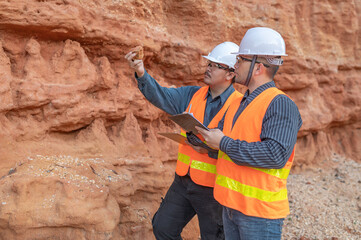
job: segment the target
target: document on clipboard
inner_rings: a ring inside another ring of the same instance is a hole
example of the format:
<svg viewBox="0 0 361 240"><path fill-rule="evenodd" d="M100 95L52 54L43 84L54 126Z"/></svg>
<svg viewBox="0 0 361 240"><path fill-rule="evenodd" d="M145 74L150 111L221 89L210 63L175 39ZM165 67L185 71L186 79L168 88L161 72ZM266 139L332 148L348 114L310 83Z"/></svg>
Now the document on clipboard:
<svg viewBox="0 0 361 240"><path fill-rule="evenodd" d="M183 129L187 132L193 132L194 134L198 134L198 132L195 127L197 126L206 130L210 130L209 129L196 119L191 113L185 112L185 113L174 115L169 117L169 119L170 119L177 124Z"/></svg>

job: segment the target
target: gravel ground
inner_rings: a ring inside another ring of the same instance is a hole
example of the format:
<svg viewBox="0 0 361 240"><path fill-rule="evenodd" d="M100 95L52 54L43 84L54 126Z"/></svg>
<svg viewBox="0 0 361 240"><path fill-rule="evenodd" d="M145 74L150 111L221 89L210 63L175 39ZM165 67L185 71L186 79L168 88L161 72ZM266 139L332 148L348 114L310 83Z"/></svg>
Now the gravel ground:
<svg viewBox="0 0 361 240"><path fill-rule="evenodd" d="M342 240L361 239L361 164L349 159L334 155L332 160L326 161L321 164L326 167L313 168L305 171L300 174L291 174L288 179L288 187L291 213L284 221L283 235L282 240L296 239L303 240Z"/></svg>
<svg viewBox="0 0 361 240"><path fill-rule="evenodd" d="M361 240L361 164L334 154L332 160L324 161L322 167L314 167L303 171L299 174L291 174L288 179L288 188L291 214L284 221L283 233L282 240L352 240L356 239ZM94 162L98 162L98 159L83 160L64 156L59 158L38 156L34 159L29 158L29 173L39 176L50 175L58 175L62 178L69 180L75 181L95 183L94 180L90 180L85 176L76 175L75 173L65 172L64 166L80 166L83 168ZM41 162L41 169L36 163Z"/></svg>

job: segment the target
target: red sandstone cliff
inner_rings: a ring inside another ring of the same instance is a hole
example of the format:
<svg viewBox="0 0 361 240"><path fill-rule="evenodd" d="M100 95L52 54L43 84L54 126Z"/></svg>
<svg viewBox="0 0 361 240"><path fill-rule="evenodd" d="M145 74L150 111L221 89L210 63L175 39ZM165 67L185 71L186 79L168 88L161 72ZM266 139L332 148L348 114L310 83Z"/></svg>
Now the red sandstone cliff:
<svg viewBox="0 0 361 240"><path fill-rule="evenodd" d="M202 84L204 61L200 56L208 53L215 45L225 41L239 42L248 28L259 26L268 26L280 32L286 41L288 55L275 80L278 86L291 96L298 105L304 121L298 140L295 170L300 172L305 166L316 165L334 153L361 161L361 5L360 1L257 1L149 1L127 0L99 1L41 0L0 0L0 177L0 239L85 239L151 239L151 218L172 178L176 159L177 146L156 134L160 131L170 131L177 128L168 119L166 114L148 103L138 89L132 73L123 58L131 47L141 44L145 47L145 67L163 85L180 85ZM186 236L193 240L197 236L194 224L187 228Z"/></svg>

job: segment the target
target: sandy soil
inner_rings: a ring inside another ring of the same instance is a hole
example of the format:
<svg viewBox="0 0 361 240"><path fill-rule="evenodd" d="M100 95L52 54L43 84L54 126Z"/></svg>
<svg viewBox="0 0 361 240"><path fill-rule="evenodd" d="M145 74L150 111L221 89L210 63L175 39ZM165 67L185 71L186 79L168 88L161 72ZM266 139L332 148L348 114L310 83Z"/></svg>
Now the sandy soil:
<svg viewBox="0 0 361 240"><path fill-rule="evenodd" d="M285 219L282 239L286 240L291 239L312 240L316 239L345 240L361 239L361 164L349 159L335 155L332 159L321 163L325 168L321 166L316 168L309 169L299 174L291 174L288 179L288 185L291 214Z"/></svg>

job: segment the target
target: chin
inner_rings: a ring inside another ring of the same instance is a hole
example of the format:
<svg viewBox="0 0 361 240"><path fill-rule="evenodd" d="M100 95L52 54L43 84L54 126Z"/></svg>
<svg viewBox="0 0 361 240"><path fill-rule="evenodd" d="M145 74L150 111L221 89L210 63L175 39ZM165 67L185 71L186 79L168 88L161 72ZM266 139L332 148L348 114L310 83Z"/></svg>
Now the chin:
<svg viewBox="0 0 361 240"><path fill-rule="evenodd" d="M206 77L204 79L204 83L208 85L209 85L213 82L212 81L210 78Z"/></svg>
<svg viewBox="0 0 361 240"><path fill-rule="evenodd" d="M236 76L235 81L235 83L240 84L242 84L242 81L239 76ZM237 77L238 77L238 78L237 79Z"/></svg>
<svg viewBox="0 0 361 240"><path fill-rule="evenodd" d="M245 84L245 82L236 82L238 81L234 82L243 86L247 86Z"/></svg>

